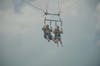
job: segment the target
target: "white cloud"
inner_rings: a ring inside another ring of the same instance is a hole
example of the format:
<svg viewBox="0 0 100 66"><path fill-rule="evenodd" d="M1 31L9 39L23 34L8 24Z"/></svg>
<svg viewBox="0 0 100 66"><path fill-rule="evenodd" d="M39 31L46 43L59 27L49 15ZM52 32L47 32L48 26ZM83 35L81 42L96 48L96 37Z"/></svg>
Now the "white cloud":
<svg viewBox="0 0 100 66"><path fill-rule="evenodd" d="M15 39L16 41L16 37L19 35L25 36L26 35L27 37L28 34L34 37L35 37L35 33L34 35L35 31L37 31L37 26L41 24L42 23L42 19L40 13L39 13L34 10L29 6L24 6L26 7L22 8L21 12L23 13L19 14L15 14L13 10L14 9L10 9L6 11L1 11L0 14L1 14L0 17L2 17L0 24L0 32L3 33L4 37L5 35L5 39L9 40L10 38L10 40Z"/></svg>
<svg viewBox="0 0 100 66"><path fill-rule="evenodd" d="M1 18L3 18L0 22L0 31L2 31L5 35L4 43L3 48L5 49L4 52L5 53L3 57L5 58L5 63L20 64L30 65L32 64L34 65L39 63L42 64L50 64L53 66L52 64L66 64L64 65L72 64L72 66L79 63L80 66L83 66L80 64L92 64L92 61L94 65L99 62L94 62L97 61L98 61L97 57L100 57L95 53L97 52L95 46L91 43L93 43L94 33L95 33L94 26L94 19L90 19L92 18L90 14L92 14L92 11L87 7L86 7L87 5L82 2L78 0L64 0L62 15L64 22L63 29L64 27L63 41L64 47L60 48L56 48L54 44L54 46L52 46L53 42L49 43L45 42L47 41L43 39L43 36L41 39L42 33L41 28L42 26L40 25L44 22L43 21L42 13L37 10L31 8L28 4L24 6L21 10L21 13L17 14L14 13L12 8L6 11L0 13L0 14L4 16ZM37 1L37 5L35 6L41 5L46 2L43 1L45 0L39 1L41 0ZM84 14L84 16L80 16L81 12ZM79 7L84 8L82 11ZM88 9L89 10L84 10L84 9ZM41 8L43 7L45 6L41 6ZM78 17L75 16L79 15L78 16ZM85 2L87 2L86 0Z"/></svg>

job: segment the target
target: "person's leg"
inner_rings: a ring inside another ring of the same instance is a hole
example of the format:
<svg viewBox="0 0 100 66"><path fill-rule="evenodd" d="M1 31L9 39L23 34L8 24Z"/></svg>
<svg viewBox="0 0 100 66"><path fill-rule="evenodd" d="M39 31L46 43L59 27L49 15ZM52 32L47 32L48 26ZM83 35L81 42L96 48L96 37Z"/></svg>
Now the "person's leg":
<svg viewBox="0 0 100 66"><path fill-rule="evenodd" d="M57 47L59 47L58 39L56 39Z"/></svg>
<svg viewBox="0 0 100 66"><path fill-rule="evenodd" d="M48 40L48 43L50 41L48 35L48 33L44 33L44 38Z"/></svg>
<svg viewBox="0 0 100 66"><path fill-rule="evenodd" d="M60 37L59 36L59 41L62 47L63 47L62 41Z"/></svg>
<svg viewBox="0 0 100 66"><path fill-rule="evenodd" d="M55 44L56 42L57 46L58 47L59 47L58 40L56 36L55 36L53 40Z"/></svg>
<svg viewBox="0 0 100 66"><path fill-rule="evenodd" d="M50 42L50 38L49 34L47 34L47 38L48 42Z"/></svg>
<svg viewBox="0 0 100 66"><path fill-rule="evenodd" d="M63 48L63 46L62 41L60 39L60 43Z"/></svg>
<svg viewBox="0 0 100 66"><path fill-rule="evenodd" d="M61 46L63 47L62 41L60 41Z"/></svg>
<svg viewBox="0 0 100 66"><path fill-rule="evenodd" d="M54 43L56 43L56 37L55 35L53 39Z"/></svg>
<svg viewBox="0 0 100 66"><path fill-rule="evenodd" d="M55 44L55 36L52 36L52 40Z"/></svg>
<svg viewBox="0 0 100 66"><path fill-rule="evenodd" d="M52 36L53 35L49 34L49 39L52 40Z"/></svg>
<svg viewBox="0 0 100 66"><path fill-rule="evenodd" d="M59 47L59 44L57 42L57 47Z"/></svg>
<svg viewBox="0 0 100 66"><path fill-rule="evenodd" d="M44 33L44 38L47 39L46 33L45 35Z"/></svg>

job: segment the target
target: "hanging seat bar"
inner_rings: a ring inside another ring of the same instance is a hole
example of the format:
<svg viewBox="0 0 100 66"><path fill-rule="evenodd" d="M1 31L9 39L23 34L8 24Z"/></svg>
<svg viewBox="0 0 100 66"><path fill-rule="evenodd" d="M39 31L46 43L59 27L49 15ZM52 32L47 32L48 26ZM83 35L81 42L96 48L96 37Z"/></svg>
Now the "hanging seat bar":
<svg viewBox="0 0 100 66"><path fill-rule="evenodd" d="M58 14L57 14L45 12L45 15L51 15L60 16L59 12Z"/></svg>
<svg viewBox="0 0 100 66"><path fill-rule="evenodd" d="M61 22L61 20L57 20L49 19L45 19L45 21L48 21L52 22L50 21L55 22Z"/></svg>

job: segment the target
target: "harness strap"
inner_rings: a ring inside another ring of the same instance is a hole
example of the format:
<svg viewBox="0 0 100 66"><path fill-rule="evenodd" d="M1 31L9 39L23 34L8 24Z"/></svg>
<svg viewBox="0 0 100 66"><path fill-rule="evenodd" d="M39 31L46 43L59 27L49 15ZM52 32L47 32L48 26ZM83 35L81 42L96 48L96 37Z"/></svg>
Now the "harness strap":
<svg viewBox="0 0 100 66"><path fill-rule="evenodd" d="M44 20L44 25L46 25L46 16Z"/></svg>
<svg viewBox="0 0 100 66"><path fill-rule="evenodd" d="M52 25L51 27L52 21L50 21L50 27L52 30Z"/></svg>

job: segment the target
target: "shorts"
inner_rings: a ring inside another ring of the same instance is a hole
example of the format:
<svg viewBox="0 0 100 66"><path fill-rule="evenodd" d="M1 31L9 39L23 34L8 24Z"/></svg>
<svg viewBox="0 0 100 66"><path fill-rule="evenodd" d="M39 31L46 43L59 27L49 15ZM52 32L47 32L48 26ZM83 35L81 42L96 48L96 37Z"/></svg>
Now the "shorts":
<svg viewBox="0 0 100 66"><path fill-rule="evenodd" d="M55 40L58 39L60 40L61 38L61 36L55 36L54 40L55 38Z"/></svg>
<svg viewBox="0 0 100 66"><path fill-rule="evenodd" d="M48 33L45 33L44 36L45 39L49 39L52 40L52 35Z"/></svg>

